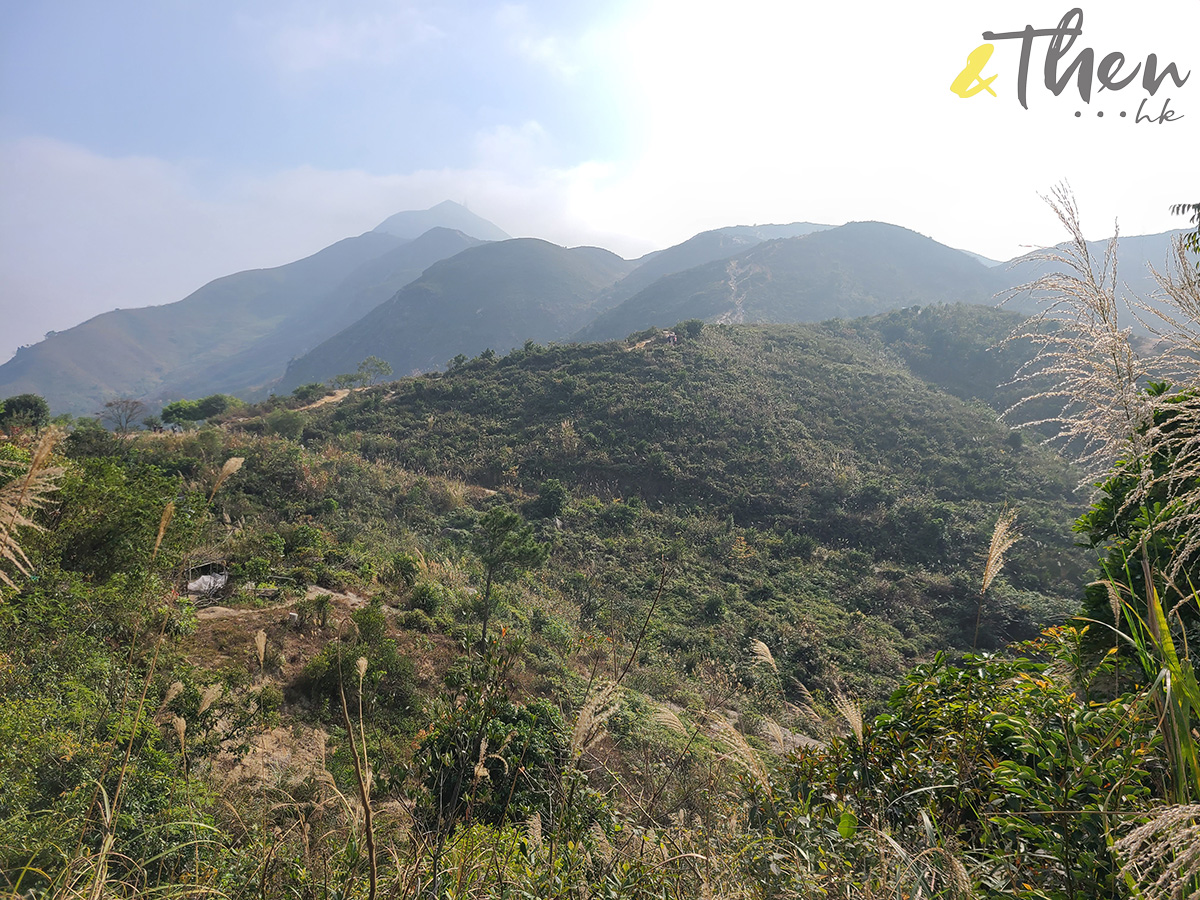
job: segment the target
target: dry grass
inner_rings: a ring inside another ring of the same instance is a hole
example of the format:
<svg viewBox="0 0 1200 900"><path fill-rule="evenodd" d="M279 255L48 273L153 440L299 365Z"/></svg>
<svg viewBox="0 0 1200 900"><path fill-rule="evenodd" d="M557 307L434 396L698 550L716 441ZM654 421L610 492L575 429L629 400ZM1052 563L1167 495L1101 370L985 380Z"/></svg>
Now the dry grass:
<svg viewBox="0 0 1200 900"><path fill-rule="evenodd" d="M1028 386L1032 393L1008 409L1002 417L1016 424L1057 426L1056 442L1072 450L1083 470L1082 484L1097 484L1122 460L1130 461L1123 471L1137 480L1119 513L1166 496L1154 529L1183 537L1168 573L1174 577L1187 559L1200 551L1200 395L1200 276L1182 240L1176 240L1165 272L1153 271L1160 290L1152 298L1134 299L1123 304L1158 339L1153 355L1143 358L1136 350L1130 329L1119 325L1116 264L1117 237L1111 239L1101 262L1092 258L1082 233L1077 206L1067 187L1061 185L1047 200L1071 238L1064 248L1046 251L1039 258L1066 268L1013 290L1013 295L1029 291L1043 307L1005 340L1027 337L1037 349L1036 357L1020 369L1011 384ZM1057 414L1031 420L1022 418L1031 405L1049 400L1062 404ZM1172 460L1161 475L1141 461L1155 457ZM1167 383L1167 392L1154 394L1145 390L1152 381Z"/></svg>
<svg viewBox="0 0 1200 900"><path fill-rule="evenodd" d="M49 494L56 490L58 481L65 470L50 465L54 446L62 433L48 428L35 448L29 465L25 472L0 488L0 563L6 563L20 575L28 576L30 563L18 540L18 530L22 528L42 530L29 516L43 506ZM0 584L15 587L15 580L0 566Z"/></svg>
<svg viewBox="0 0 1200 900"><path fill-rule="evenodd" d="M737 763L743 767L761 789L767 794L771 794L771 783L767 772L758 754L749 744L741 733L719 712L705 716L705 729L711 738L724 749L723 758Z"/></svg>
<svg viewBox="0 0 1200 900"><path fill-rule="evenodd" d="M1147 822L1116 842L1115 849L1119 857L1123 859L1122 872L1135 880L1139 887L1139 895L1147 900L1200 900L1200 805L1181 805L1163 808Z"/></svg>
<svg viewBox="0 0 1200 900"><path fill-rule="evenodd" d="M585 752L593 748L603 737L606 732L605 723L618 711L617 684L609 683L600 687L591 694L580 710L573 729L570 747L572 760L576 760Z"/></svg>
<svg viewBox="0 0 1200 900"><path fill-rule="evenodd" d="M1008 296L1031 293L1043 307L1005 340L1028 338L1038 350L1034 358L1020 368L1010 384L1032 387L1033 392L1005 411L1002 418L1023 426L1056 425L1056 443L1076 449L1085 485L1095 482L1129 451L1131 438L1150 421L1153 404L1142 388L1149 375L1134 348L1130 329L1121 326L1118 319L1116 235L1109 242L1102 260L1093 259L1081 229L1078 209L1068 187L1059 185L1046 200L1071 238L1064 246L1039 253L1033 259L1062 268L1016 288ZM1062 405L1054 415L1031 419L1023 418L1029 408L1048 400Z"/></svg>
<svg viewBox="0 0 1200 900"><path fill-rule="evenodd" d="M1006 552L1022 537L1015 527L1018 510L1005 507L1001 512L994 527L989 549L986 557L980 593L986 593L995 578L1002 569Z"/></svg>

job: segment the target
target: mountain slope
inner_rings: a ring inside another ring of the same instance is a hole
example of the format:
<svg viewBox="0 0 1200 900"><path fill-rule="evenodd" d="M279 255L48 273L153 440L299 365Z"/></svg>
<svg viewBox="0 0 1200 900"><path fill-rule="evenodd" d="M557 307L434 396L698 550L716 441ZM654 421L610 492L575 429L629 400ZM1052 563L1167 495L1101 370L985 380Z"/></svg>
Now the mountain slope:
<svg viewBox="0 0 1200 900"><path fill-rule="evenodd" d="M277 268L245 271L214 280L182 300L161 306L111 311L24 349L0 369L0 397L28 391L46 396L55 412L91 415L113 397L134 397L151 402L223 391L252 397L282 375L288 361L355 321L433 264L481 241L449 227L457 221L480 233L503 234L496 227L452 203L401 216L400 223L429 225L418 235L399 237L383 228L342 241L304 259Z"/></svg>
<svg viewBox="0 0 1200 900"><path fill-rule="evenodd" d="M695 318L721 322L802 322L872 314L909 305L936 302L987 302L1002 284L994 272L962 253L906 229L878 222L861 222L797 237L758 244L743 253L661 278L620 305L603 314L575 336L582 340L614 339L653 325L668 326L680 320Z"/></svg>
<svg viewBox="0 0 1200 900"><path fill-rule="evenodd" d="M261 341L297 310L305 310L362 264L402 244L400 239L386 234L368 233L333 245L309 257L281 267L243 272L217 279L177 303L139 309L110 311L22 350L0 369L0 395L31 391L45 396L54 411L91 415L111 397L144 397L168 390L172 374L182 368L202 369L219 363Z"/></svg>
<svg viewBox="0 0 1200 900"><path fill-rule="evenodd" d="M183 366L171 376L169 385L151 399L204 396L218 391L250 397L281 377L289 360L299 356L361 318L404 286L418 278L429 266L481 242L460 232L444 228L434 228L414 240L404 243L356 268L344 279L302 310L297 308L286 322L249 347L214 364Z"/></svg>
<svg viewBox="0 0 1200 900"><path fill-rule="evenodd" d="M679 244L649 255L627 276L599 297L595 305L596 312L602 312L625 301L660 278L720 259L728 258L766 241L801 236L830 227L803 222L798 222L787 225L733 226L702 232Z"/></svg>
<svg viewBox="0 0 1200 900"><path fill-rule="evenodd" d="M918 642L953 632L970 647L980 564L997 513L1006 503L1019 505L1024 539L1014 548L1006 578L1021 595L1008 598L1043 617L1068 606L1049 597L1070 595L1083 567L1068 526L1082 508L1069 466L1034 443L1016 440L985 405L958 399L915 375L879 335L886 323L868 319L813 325L705 326L698 337L518 349L505 358L478 358L449 371L377 387L317 413L304 431L310 441L341 435L367 457L434 475L452 476L499 490L535 492L547 479L558 479L577 496L595 495L605 501L590 508L618 534L654 510L698 554L730 568L729 578L747 593L738 616L769 633L805 612L784 612L807 594L895 625ZM916 357L927 357L940 340L923 341L922 334L948 333L944 349L964 360L973 351L958 347L953 332L964 308L934 311L929 324L892 333ZM762 574L749 579L734 555L733 527L756 533ZM700 514L727 525L708 535L693 534L688 518ZM655 554L647 549L648 561L629 589L654 576ZM585 560L605 555L594 543L579 550ZM986 309L1001 330L1011 315ZM807 561L785 576L797 552Z"/></svg>
<svg viewBox="0 0 1200 900"><path fill-rule="evenodd" d="M373 354L387 361L398 374L440 368L457 354L475 355L487 348L503 352L528 341L556 340L583 325L592 297L630 270L632 264L605 250L587 247L567 249L540 240L527 238L480 245L434 265L417 280L351 326L290 365L280 387L286 390L307 382L326 380L340 373L354 371L361 359Z"/></svg>

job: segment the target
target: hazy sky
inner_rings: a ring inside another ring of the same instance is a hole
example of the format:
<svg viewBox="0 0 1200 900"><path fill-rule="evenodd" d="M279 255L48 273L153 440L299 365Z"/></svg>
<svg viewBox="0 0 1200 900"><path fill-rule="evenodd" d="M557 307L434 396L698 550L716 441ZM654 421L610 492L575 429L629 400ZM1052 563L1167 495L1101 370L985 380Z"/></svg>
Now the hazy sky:
<svg viewBox="0 0 1200 900"><path fill-rule="evenodd" d="M1003 260L1062 236L1040 196L1066 178L1075 190L1089 236L1106 237L1118 217L1124 234L1159 232L1185 224L1168 213L1169 204L1200 199L1200 0L1085 3L1081 33L1058 66L1061 73L1088 46L1096 51L1092 72L1114 50L1107 79L1118 84L1151 54L1192 76L1181 88L1168 76L1151 97L1139 72L1125 88L1094 91L1086 104L1073 78L1056 97L1043 84L1049 37L1032 41L1025 110L1016 99L1021 40L999 38L980 74L995 92L960 98L949 88L986 32L1055 27L1071 7L1040 2L707 2L703 0L555 3L161 0L151 2L38 0L0 5L0 362L16 347L107 309L174 302L214 277L242 269L283 264L374 226L394 212L456 199L514 235L534 235L565 244L597 243L629 257L728 224L879 219L912 228L948 244ZM1182 119L1135 122L1139 108L1158 117L1165 103Z"/></svg>

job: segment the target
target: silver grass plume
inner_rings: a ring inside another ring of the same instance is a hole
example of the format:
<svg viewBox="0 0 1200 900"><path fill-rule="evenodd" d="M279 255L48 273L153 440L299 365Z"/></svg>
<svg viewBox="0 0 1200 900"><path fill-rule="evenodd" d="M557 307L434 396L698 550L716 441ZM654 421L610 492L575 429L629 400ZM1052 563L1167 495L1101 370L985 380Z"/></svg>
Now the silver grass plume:
<svg viewBox="0 0 1200 900"><path fill-rule="evenodd" d="M601 687L590 696L580 710L573 730L570 747L572 759L578 759L582 754L596 745L606 733L605 724L616 712L618 708L616 697L617 685L612 682Z"/></svg>
<svg viewBox="0 0 1200 900"><path fill-rule="evenodd" d="M814 697L805 685L797 679L792 678L792 682L799 694L802 702L796 707L797 711L807 718L814 724L819 726L824 724L822 717L816 710L816 702Z"/></svg>
<svg viewBox="0 0 1200 900"><path fill-rule="evenodd" d="M160 706L160 710L164 709L176 698L183 692L184 686L183 682L176 680L169 687Z"/></svg>
<svg viewBox="0 0 1200 900"><path fill-rule="evenodd" d="M668 707L659 705L655 709L653 720L655 723L662 727L680 734L687 734L687 730L676 713Z"/></svg>
<svg viewBox="0 0 1200 900"><path fill-rule="evenodd" d="M175 505L174 501L169 501L164 508L161 518L151 557L152 559L156 558L166 531L173 517L175 509Z"/></svg>
<svg viewBox="0 0 1200 900"><path fill-rule="evenodd" d="M232 457L225 462L216 479L210 495L209 502L211 503L216 493L225 482L234 474L239 471L244 462L244 458L238 457Z"/></svg>
<svg viewBox="0 0 1200 900"><path fill-rule="evenodd" d="M223 686L219 683L214 683L206 688L201 695L200 702L198 709L198 715L203 715L221 696L223 692Z"/></svg>
<svg viewBox="0 0 1200 900"><path fill-rule="evenodd" d="M488 743L488 739L485 734L481 741L478 758L474 768L474 776L477 780L490 779L490 774L486 766Z"/></svg>
<svg viewBox="0 0 1200 900"><path fill-rule="evenodd" d="M760 732L771 744L773 749L777 752L782 753L786 748L786 743L782 727L770 717L764 717L760 726Z"/></svg>
<svg viewBox="0 0 1200 900"><path fill-rule="evenodd" d="M706 723L708 734L725 748L724 758L740 763L763 790L769 793L771 788L769 778L760 758L741 733L737 731L729 721L719 714L710 715Z"/></svg>
<svg viewBox="0 0 1200 900"><path fill-rule="evenodd" d="M0 563L6 562L19 574L28 576L30 563L18 541L17 532L20 528L44 530L29 518L30 514L43 506L49 493L57 489L57 482L65 469L49 466L53 447L62 433L54 429L47 429L35 449L26 472L0 487ZM12 577L0 566L0 584L16 587Z"/></svg>
<svg viewBox="0 0 1200 900"><path fill-rule="evenodd" d="M751 645L751 652L754 659L755 663L766 665L774 672L778 672L777 666L771 651L767 644L760 640L755 639Z"/></svg>
<svg viewBox="0 0 1200 900"><path fill-rule="evenodd" d="M1161 809L1146 822L1115 843L1114 848L1122 862L1121 871L1137 883L1139 895L1147 900L1200 900L1200 828L1200 804L1169 806Z"/></svg>
<svg viewBox="0 0 1200 900"><path fill-rule="evenodd" d="M1017 510L1005 507L1001 512L994 527L982 578L981 594L986 593L995 578L1003 567L1005 554L1022 537L1015 527Z"/></svg>
<svg viewBox="0 0 1200 900"><path fill-rule="evenodd" d="M860 745L863 743L865 732L862 708L858 701L849 699L839 693L834 698L833 702L835 707L841 715L858 741Z"/></svg>
<svg viewBox="0 0 1200 900"><path fill-rule="evenodd" d="M542 827L542 820L539 812L534 812L526 822L526 831L528 844L530 848L536 851L541 848L543 842Z"/></svg>
<svg viewBox="0 0 1200 900"><path fill-rule="evenodd" d="M1081 484L1093 484L1130 450L1130 442L1151 417L1152 402L1142 389L1148 374L1133 347L1130 330L1118 324L1116 257L1117 239L1112 237L1100 262L1093 259L1082 232L1075 199L1066 185L1059 185L1046 200L1071 238L1063 247L1047 249L1033 258L1059 268L1011 291L1009 297L1028 292L1041 304L1041 310L1022 324L1004 343L1027 337L1037 350L1035 357L1019 369L1010 384L1029 386L1035 391L1006 410L1001 419L1024 426L1056 425L1055 443L1082 447L1078 461L1084 472ZM1030 420L1024 417L1030 405L1048 400L1061 405L1056 414Z"/></svg>
<svg viewBox="0 0 1200 900"><path fill-rule="evenodd" d="M1167 498L1155 528L1181 538L1167 575L1175 577L1185 561L1200 551L1200 270L1190 262L1182 237L1173 241L1171 260L1165 272L1152 272L1160 288L1154 305L1146 307L1158 321L1147 326L1159 339L1159 346L1166 349L1155 360L1161 378L1180 389L1155 398L1160 421L1148 429L1147 440L1153 453L1172 461L1165 473L1153 477L1146 491L1160 489Z"/></svg>

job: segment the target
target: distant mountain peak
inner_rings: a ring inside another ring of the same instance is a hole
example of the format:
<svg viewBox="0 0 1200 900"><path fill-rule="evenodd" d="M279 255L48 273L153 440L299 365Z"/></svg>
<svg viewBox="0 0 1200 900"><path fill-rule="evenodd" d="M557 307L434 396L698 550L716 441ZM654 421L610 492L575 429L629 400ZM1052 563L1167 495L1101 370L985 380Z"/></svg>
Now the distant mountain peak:
<svg viewBox="0 0 1200 900"><path fill-rule="evenodd" d="M403 211L391 216L373 230L409 240L415 239L431 229L440 227L455 230L479 240L490 241L508 240L510 236L496 225L472 212L464 206L453 201L447 200L427 209Z"/></svg>

